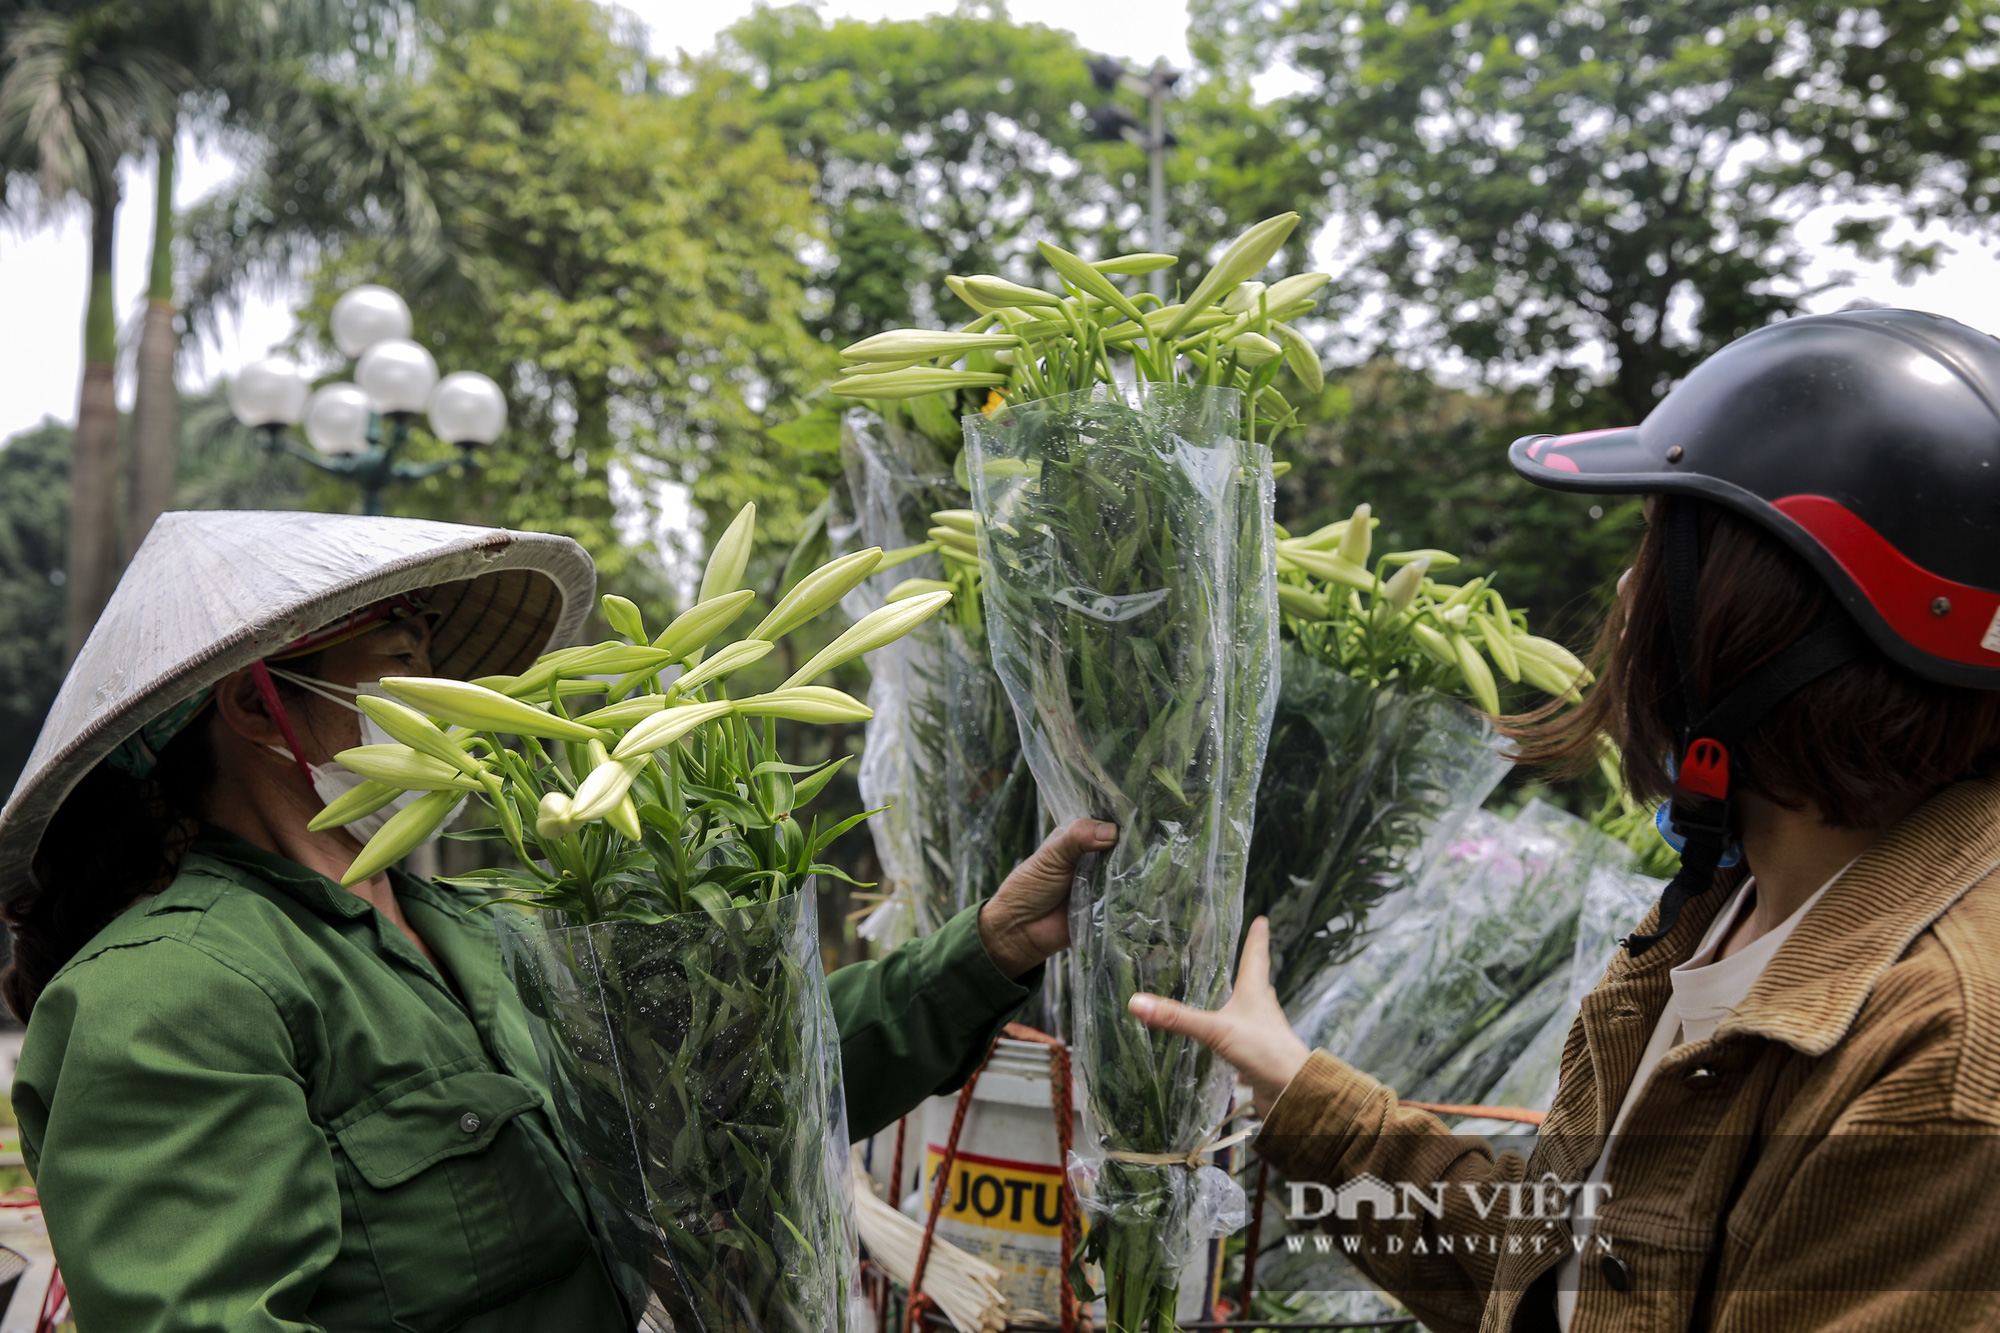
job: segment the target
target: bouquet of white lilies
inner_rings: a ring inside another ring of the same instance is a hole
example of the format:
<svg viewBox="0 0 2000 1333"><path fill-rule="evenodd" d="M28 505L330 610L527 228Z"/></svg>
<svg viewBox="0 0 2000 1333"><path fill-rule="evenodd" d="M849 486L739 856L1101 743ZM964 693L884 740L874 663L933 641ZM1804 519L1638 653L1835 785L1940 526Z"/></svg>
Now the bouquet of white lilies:
<svg viewBox="0 0 2000 1333"><path fill-rule="evenodd" d="M748 505L714 547L697 604L653 635L634 603L606 596L604 614L625 639L550 653L522 675L467 682L416 677L383 680L391 699L363 698L360 704L398 743L347 750L337 758L369 781L321 814L314 827L340 826L411 791L423 792L372 838L345 877L350 885L376 873L430 836L469 795L484 802L516 863L455 878L516 909L500 912L503 941L553 1092L555 1114L596 1211L612 1268L636 1309L657 1298L680 1328L811 1333L847 1328L854 1270L838 1051L819 958L812 876L841 873L818 858L859 816L824 829L797 816L841 765L788 765L776 751L775 720L821 723L867 719L867 706L816 681L841 664L902 637L952 600L943 590L898 600L854 623L773 690L732 697L730 679L837 603L881 562L874 547L838 558L800 580L744 638L707 650L756 600L741 584L755 528Z"/></svg>

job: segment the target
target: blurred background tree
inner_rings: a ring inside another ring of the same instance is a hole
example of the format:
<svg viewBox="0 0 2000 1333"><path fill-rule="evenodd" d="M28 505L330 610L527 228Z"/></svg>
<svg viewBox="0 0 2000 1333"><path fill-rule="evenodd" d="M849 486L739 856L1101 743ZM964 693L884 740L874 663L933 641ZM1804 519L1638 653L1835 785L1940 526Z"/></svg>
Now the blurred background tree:
<svg viewBox="0 0 2000 1333"><path fill-rule="evenodd" d="M1087 64L1094 56L1065 31L1011 21L1001 6L978 6L912 21L827 20L808 5L761 9L724 32L717 53L687 62L685 73L702 81L723 70L735 76L734 89L815 173L814 197L826 214L830 252L816 273L824 303L815 327L842 343L891 326L957 324L972 317L942 285L947 273L987 272L1022 281L1053 281L1034 249L1044 239L1093 257L1152 248L1144 212L1146 157L1131 143L1094 139L1087 112L1105 97L1094 88ZM1199 280L1209 254L1251 222L1294 206L1314 215L1317 199L1301 197L1293 152L1283 144L1276 120L1251 100L1246 83L1211 78L1176 106L1169 241L1185 257L1174 276L1188 286ZM1292 257L1301 263L1307 227Z"/></svg>
<svg viewBox="0 0 2000 1333"><path fill-rule="evenodd" d="M613 587L652 605L672 601L705 532L754 500L768 541L757 574L772 595L840 468L827 434L783 430L828 379L837 345L891 325L962 323L942 276L971 270L1045 282L1033 245L1046 238L1092 255L1149 248L1143 151L1093 137L1090 52L1069 35L982 4L907 22L833 20L804 4L755 10L705 55L658 61L632 22L588 1L175 0L157 6L0 0L0 156L11 206L106 198L103 168L167 145L160 108L226 146L242 168L231 185L180 217L155 194L153 300L177 300L183 327L212 332L250 290L305 291L296 352L341 374L322 335L332 297L357 281L384 281L410 298L420 338L449 366L485 370L509 395L510 427L475 477L442 476L393 494L393 511L566 532L587 545ZM1619 0L1192 0L1194 55L1169 109L1168 228L1183 285L1247 222L1291 208L1306 215L1284 265L1338 273L1313 332L1333 366L1280 452L1297 466L1280 487L1281 518L1301 528L1373 503L1392 545L1454 548L1553 631L1575 644L1638 531L1630 503L1544 494L1513 479L1503 449L1518 434L1635 422L1693 363L1734 336L1817 303L1838 280L1797 221L1831 216L1844 252L1921 271L1944 256L1935 244L1890 243L1898 222L1988 228L1996 182L2000 0L1634 6ZM107 532L138 526L137 486L118 499L117 420L104 379L76 439L45 425L0 451L9 481L0 623L0 708L30 737L50 684L50 574L117 566ZM178 504L348 507L351 491L256 452L211 403L191 403L178 430ZM91 296L92 365L117 359L108 284ZM96 551L48 556L65 537L65 470ZM148 47L139 22L190 21ZM449 452L419 433L416 458Z"/></svg>

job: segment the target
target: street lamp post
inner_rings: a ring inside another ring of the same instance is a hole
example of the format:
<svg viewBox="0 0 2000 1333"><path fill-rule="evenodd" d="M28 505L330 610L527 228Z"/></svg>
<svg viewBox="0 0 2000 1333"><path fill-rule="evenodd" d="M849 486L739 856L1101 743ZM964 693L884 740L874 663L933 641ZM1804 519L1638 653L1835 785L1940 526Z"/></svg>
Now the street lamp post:
<svg viewBox="0 0 2000 1333"><path fill-rule="evenodd" d="M267 452L283 452L325 473L346 479L361 489L363 514L380 515L384 490L393 483L421 480L455 467L468 472L479 467L475 450L496 440L506 422L505 398L497 384L478 372L460 371L440 379L432 354L409 338L412 326L408 307L393 291L366 284L346 292L334 306L331 322L336 347L355 361L354 381L329 383L308 394L308 380L298 366L286 358L267 358L246 366L229 384L229 402L238 421L256 430ZM414 464L398 459L418 414L427 413L433 434L457 447L457 458ZM298 445L286 432L301 425L311 449Z"/></svg>
<svg viewBox="0 0 2000 1333"><path fill-rule="evenodd" d="M1181 74L1158 58L1143 77L1126 73L1124 62L1114 57L1104 57L1087 63L1093 80L1100 91L1109 93L1122 88L1148 100L1149 124L1143 128L1137 118L1116 103L1106 103L1091 109L1088 114L1095 136L1109 140L1123 139L1144 148L1148 152L1150 245L1154 252L1166 252L1164 167L1165 153L1178 142L1166 129L1164 107ZM1164 302L1166 294L1166 271L1156 269L1150 278L1153 294Z"/></svg>

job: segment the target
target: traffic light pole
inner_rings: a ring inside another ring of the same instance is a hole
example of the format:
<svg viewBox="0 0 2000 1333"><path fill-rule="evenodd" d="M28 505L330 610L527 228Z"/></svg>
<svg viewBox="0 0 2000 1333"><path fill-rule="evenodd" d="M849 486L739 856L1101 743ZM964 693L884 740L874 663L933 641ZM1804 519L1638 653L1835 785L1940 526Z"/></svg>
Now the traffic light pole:
<svg viewBox="0 0 2000 1333"><path fill-rule="evenodd" d="M1127 74L1123 61L1107 55L1087 62L1091 76L1098 89L1107 93L1123 90L1147 99L1151 123L1142 131L1138 118L1112 101L1092 108L1088 114L1094 137L1107 140L1124 140L1146 149L1149 158L1149 242L1154 252L1167 252L1164 172L1166 151L1176 143L1165 125L1165 103L1181 75L1160 58L1143 77ZM1151 291L1164 303L1166 297L1166 273L1157 269L1150 278Z"/></svg>
<svg viewBox="0 0 2000 1333"><path fill-rule="evenodd" d="M1170 84L1160 76L1165 69L1164 61L1157 61L1148 79L1151 120L1149 141L1150 219L1151 246L1155 252L1164 253L1166 249L1164 167L1166 144L1164 105ZM1163 268L1151 273L1151 287L1154 295L1164 303L1166 298L1166 274Z"/></svg>

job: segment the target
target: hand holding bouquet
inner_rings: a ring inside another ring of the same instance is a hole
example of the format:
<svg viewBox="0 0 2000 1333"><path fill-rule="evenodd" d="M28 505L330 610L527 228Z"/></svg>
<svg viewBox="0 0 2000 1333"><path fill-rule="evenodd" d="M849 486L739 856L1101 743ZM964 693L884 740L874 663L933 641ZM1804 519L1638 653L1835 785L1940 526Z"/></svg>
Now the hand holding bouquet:
<svg viewBox="0 0 2000 1333"><path fill-rule="evenodd" d="M552 1090L555 1116L596 1211L613 1270L636 1308L657 1297L681 1327L716 1333L818 1333L846 1327L852 1272L839 1057L819 959L812 876L841 873L818 859L827 844L861 817L823 828L798 816L840 765L792 766L777 753L775 720L820 723L867 718L864 704L814 682L838 665L905 635L952 600L945 590L900 600L858 621L772 690L732 696L731 678L769 655L777 641L830 609L882 559L872 547L835 560L801 579L746 636L709 650L755 601L740 584L755 531L748 506L715 546L696 605L654 634L634 604L607 596L604 614L625 639L551 653L522 675L465 681L390 677L382 685L395 699L361 702L398 744L347 750L338 759L370 781L316 819L314 828L344 824L410 790L426 793L388 821L354 861L346 882L368 878L425 839L468 794L484 802L516 863L456 878L502 904L502 935Z"/></svg>
<svg viewBox="0 0 2000 1333"><path fill-rule="evenodd" d="M994 665L1006 686L1045 806L1058 822L1086 815L1119 824L1120 844L1077 881L1072 898L1074 1029L1086 1091L1086 1143L1078 1150L1095 1174L1089 1256L1103 1267L1113 1330L1165 1329L1174 1322L1177 1271L1206 1233L1203 1160L1227 1099L1227 1072L1190 1040L1146 1031L1126 1014L1127 999L1144 989L1211 1006L1227 989L1256 784L1275 688L1276 615L1267 440L1292 414L1272 383L1287 366L1316 388L1318 359L1288 322L1306 311L1326 275L1306 274L1265 287L1256 280L1298 221L1290 213L1251 228L1177 305L1126 294L1115 279L1173 264L1171 255L1120 256L1093 264L1048 244L1040 250L1062 288L1040 291L986 275L949 280L979 317L959 331L894 330L845 349L853 370L833 391L874 401L984 391L986 408L964 418L974 513L943 516L929 534L949 570L978 568Z"/></svg>

